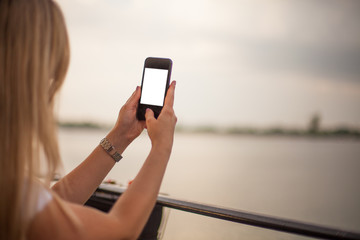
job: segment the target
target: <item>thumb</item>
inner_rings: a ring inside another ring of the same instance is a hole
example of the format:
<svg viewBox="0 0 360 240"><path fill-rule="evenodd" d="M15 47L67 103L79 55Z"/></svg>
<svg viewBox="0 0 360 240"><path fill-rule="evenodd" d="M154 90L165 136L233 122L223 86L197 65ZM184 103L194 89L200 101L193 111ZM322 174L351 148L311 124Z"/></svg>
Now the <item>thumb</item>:
<svg viewBox="0 0 360 240"><path fill-rule="evenodd" d="M139 85L138 87L137 85L136 89L127 101L126 104L130 104L131 106L136 107L138 103L140 97L140 93L142 92L139 91L140 89Z"/></svg>
<svg viewBox="0 0 360 240"><path fill-rule="evenodd" d="M154 112L149 108L147 108L146 111L145 116L146 122L151 121L149 120L155 119L154 116Z"/></svg>

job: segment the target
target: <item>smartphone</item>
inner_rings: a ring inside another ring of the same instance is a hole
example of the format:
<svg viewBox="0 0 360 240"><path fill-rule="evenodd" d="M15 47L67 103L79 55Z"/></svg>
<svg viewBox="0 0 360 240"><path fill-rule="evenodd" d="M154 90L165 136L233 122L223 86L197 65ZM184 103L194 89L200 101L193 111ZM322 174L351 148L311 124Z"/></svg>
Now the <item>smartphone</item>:
<svg viewBox="0 0 360 240"><path fill-rule="evenodd" d="M171 72L172 68L172 60L168 58L160 58L148 57L145 61L144 66L141 87L141 95L138 106L137 112L137 116L138 120L145 120L145 113L147 108L152 109L154 113L154 117L157 118L162 110L167 91L170 83Z"/></svg>

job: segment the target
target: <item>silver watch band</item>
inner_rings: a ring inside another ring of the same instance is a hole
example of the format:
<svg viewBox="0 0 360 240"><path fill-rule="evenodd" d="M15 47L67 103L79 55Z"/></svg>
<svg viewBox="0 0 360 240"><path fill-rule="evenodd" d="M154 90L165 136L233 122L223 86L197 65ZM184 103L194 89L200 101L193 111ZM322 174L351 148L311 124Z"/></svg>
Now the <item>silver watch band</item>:
<svg viewBox="0 0 360 240"><path fill-rule="evenodd" d="M123 158L116 150L108 140L107 138L103 138L100 142L100 146L116 161L114 162L118 162Z"/></svg>

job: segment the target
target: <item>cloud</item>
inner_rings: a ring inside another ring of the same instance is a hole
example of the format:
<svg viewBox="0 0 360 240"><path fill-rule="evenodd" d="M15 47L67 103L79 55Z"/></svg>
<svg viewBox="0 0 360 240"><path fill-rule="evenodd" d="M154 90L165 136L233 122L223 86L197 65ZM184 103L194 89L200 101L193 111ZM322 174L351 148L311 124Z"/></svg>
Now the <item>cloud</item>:
<svg viewBox="0 0 360 240"><path fill-rule="evenodd" d="M360 103L359 88L360 66L360 1L331 1L306 0L279 1L257 0L241 1L193 0L173 1L168 0L144 1L120 1L110 0L85 2L77 0L62 0L62 5L67 19L72 49L71 65L64 91L64 109L62 116L87 116L95 119L99 117L113 116L119 106L108 106L108 102L123 103L133 90L134 86L140 82L143 60L149 56L162 56L171 57L174 61L173 77L178 80L177 107L179 119L188 123L211 121L215 124L241 122L264 124L283 121L295 123L304 122L310 113L317 111L324 113L325 121L333 122L345 121L355 123L360 123L360 114L355 114ZM94 112L93 107L97 104L108 107ZM80 105L82 101L89 102L85 107L71 108ZM95 105L92 99L98 99ZM353 93L347 89L354 89Z"/></svg>

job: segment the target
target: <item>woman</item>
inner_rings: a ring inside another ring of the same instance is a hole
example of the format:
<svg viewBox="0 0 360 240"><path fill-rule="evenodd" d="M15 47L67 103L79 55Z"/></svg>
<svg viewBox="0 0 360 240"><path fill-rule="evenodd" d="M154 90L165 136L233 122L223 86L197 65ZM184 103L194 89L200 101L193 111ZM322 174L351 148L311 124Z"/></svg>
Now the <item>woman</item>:
<svg viewBox="0 0 360 240"><path fill-rule="evenodd" d="M60 164L60 159L56 134L56 122L53 111L54 99L65 77L69 61L69 44L64 20L58 5L51 0L0 0L0 144L0 189L1 193L0 204L0 239L136 239L144 226L153 208L171 151L176 118L173 109L175 82L170 85L163 109L158 119L155 119L152 111L147 109L145 122L137 121L135 115L141 89L138 87L120 111L116 124L106 137L82 163L50 189L49 183ZM83 205L115 164L113 157L104 148L111 146L120 155L132 141L146 128L151 141L152 148L139 173L127 190L118 200L108 214L83 206ZM37 180L39 176L46 179L45 184Z"/></svg>

